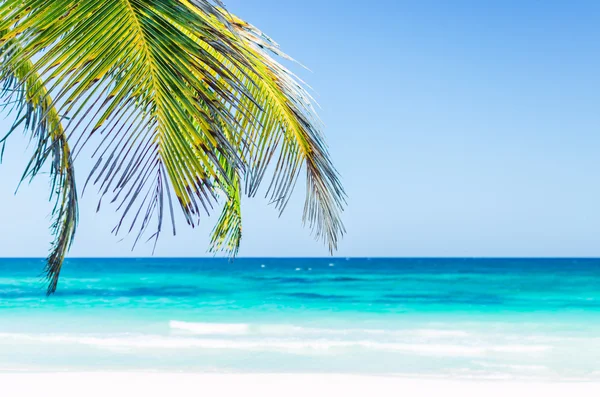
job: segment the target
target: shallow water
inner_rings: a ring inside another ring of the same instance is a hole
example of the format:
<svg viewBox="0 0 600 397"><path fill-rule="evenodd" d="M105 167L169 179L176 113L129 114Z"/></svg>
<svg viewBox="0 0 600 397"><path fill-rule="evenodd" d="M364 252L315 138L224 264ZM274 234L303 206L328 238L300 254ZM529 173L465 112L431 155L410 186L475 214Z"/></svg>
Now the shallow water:
<svg viewBox="0 0 600 397"><path fill-rule="evenodd" d="M328 372L375 373L476 378L563 379L600 379L600 260L545 259L328 259L239 259L233 262L219 259L73 259L66 261L58 292L51 298L44 297L44 286L39 276L44 261L38 259L0 259L0 370L152 370L240 372Z"/></svg>

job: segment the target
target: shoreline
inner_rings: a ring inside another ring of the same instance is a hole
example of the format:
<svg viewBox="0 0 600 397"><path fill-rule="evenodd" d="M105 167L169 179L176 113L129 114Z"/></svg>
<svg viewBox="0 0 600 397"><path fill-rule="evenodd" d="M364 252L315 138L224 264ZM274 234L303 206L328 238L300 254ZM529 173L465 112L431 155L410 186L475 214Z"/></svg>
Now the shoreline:
<svg viewBox="0 0 600 397"><path fill-rule="evenodd" d="M600 395L600 382L570 381L475 380L411 378L385 375L306 374L267 374L140 372L120 372L64 372L0 373L0 383L3 394L21 397L45 396L78 397L82 395L103 397L136 396L196 396L203 394L213 396L240 396L245 395L266 397L277 396L392 396L433 396L438 395L467 397L472 396L529 396L533 395L564 396L574 393L579 397Z"/></svg>

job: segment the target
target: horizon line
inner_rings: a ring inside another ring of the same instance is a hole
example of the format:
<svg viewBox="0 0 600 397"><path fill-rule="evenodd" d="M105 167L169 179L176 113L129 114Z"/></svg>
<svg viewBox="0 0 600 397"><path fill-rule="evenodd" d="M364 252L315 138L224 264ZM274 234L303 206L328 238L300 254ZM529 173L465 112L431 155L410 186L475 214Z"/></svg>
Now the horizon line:
<svg viewBox="0 0 600 397"><path fill-rule="evenodd" d="M131 256L80 256L76 257L68 257L64 260L95 259L151 259L210 259L225 260L248 259L349 259L470 259L474 260L485 259L495 260L502 259L600 259L600 256L240 256L233 258L222 256L141 256L137 257ZM5 257L0 256L0 260L9 259L23 259L46 260L46 257L9 256Z"/></svg>

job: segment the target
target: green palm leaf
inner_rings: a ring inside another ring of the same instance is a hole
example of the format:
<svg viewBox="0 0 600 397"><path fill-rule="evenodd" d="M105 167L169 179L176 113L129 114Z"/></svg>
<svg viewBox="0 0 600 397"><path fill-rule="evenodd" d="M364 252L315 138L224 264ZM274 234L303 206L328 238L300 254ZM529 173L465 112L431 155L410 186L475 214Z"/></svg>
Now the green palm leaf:
<svg viewBox="0 0 600 397"><path fill-rule="evenodd" d="M243 150L241 155L250 168L246 180L246 192L251 196L255 195L272 159L277 158L274 175L267 194L281 212L285 209L302 166L306 166L307 193L304 220L313 230L317 238L321 238L328 243L332 252L337 248L338 240L346 231L339 217L345 203L345 195L337 173L330 160L319 126L318 118L314 110L312 98L303 87L303 83L269 55L273 54L292 60L280 50L277 44L257 29L232 15L227 15L236 35L244 44L244 50L251 64L250 69L240 65L232 66L238 77L249 76L245 81L252 99L243 98L243 105L237 109L237 117L242 131L248 134L247 141L254 143L248 150ZM257 117L259 121L258 125L253 122ZM279 156L275 156L279 148Z"/></svg>
<svg viewBox="0 0 600 397"><path fill-rule="evenodd" d="M219 1L197 0L173 0L157 2L152 0L66 0L51 2L36 0L0 0L0 79L7 83L4 94L19 90L28 94L18 100L22 108L30 106L36 109L28 124L41 143L27 173L33 177L52 152L62 200L58 211L61 221L55 230L60 248L73 237L76 215L76 198L69 143L77 156L93 142L96 162L86 184L96 185L101 197L113 202L122 216L114 231L138 229L136 241L154 224L150 239L157 239L162 230L165 216L170 217L175 232L171 191L178 202L188 223L194 227L205 213L210 214L220 195L226 203L213 234L212 249L237 252L241 238L241 195L244 185L247 195L254 196L272 159L278 158L269 194L280 210L284 210L302 166L306 165L308 190L304 219L334 250L344 230L340 218L344 196L337 174L330 161L309 96L292 74L271 58L267 50L282 56L276 45L257 30L228 13ZM50 292L55 290L66 247L49 262ZM65 226L70 233L68 239L61 237ZM62 127L59 114L69 121Z"/></svg>
<svg viewBox="0 0 600 397"><path fill-rule="evenodd" d="M15 103L17 116L15 123L3 140L3 144L12 131L21 125L31 132L33 137L36 141L35 153L28 165L22 179L33 178L40 172L42 166L51 154L52 158L51 169L52 188L51 192L56 194L56 202L53 213L55 219L51 227L55 238L51 252L47 259L46 274L49 281L48 293L55 291L59 275L65 256L73 241L76 229L78 216L77 193L73 166L70 149L60 118L53 106L50 98L37 73L30 73L33 66L31 62L24 62L20 67L13 70L6 68L0 78L5 83L1 93L6 101ZM18 51L19 47L15 42L12 47L14 51ZM7 54L0 52L0 60L5 58Z"/></svg>

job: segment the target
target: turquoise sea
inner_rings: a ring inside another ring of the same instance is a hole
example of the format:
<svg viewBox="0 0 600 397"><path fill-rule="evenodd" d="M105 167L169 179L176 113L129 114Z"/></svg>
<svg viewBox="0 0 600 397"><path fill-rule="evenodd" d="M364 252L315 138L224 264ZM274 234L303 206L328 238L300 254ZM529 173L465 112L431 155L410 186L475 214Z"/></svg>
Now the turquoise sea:
<svg viewBox="0 0 600 397"><path fill-rule="evenodd" d="M514 379L600 379L600 260L588 259L238 259L232 262L222 259L67 259L57 294L46 299L41 274L43 259L0 259L0 371L127 370L229 372L303 372L368 373L436 377Z"/></svg>

